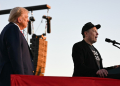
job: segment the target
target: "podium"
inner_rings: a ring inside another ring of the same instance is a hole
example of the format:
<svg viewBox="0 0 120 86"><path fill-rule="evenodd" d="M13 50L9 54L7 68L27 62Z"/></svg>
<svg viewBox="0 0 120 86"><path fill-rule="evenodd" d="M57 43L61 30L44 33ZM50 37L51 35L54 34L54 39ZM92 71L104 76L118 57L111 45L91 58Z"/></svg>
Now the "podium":
<svg viewBox="0 0 120 86"><path fill-rule="evenodd" d="M114 69L108 70L108 76L105 78L109 78L120 79L120 67Z"/></svg>

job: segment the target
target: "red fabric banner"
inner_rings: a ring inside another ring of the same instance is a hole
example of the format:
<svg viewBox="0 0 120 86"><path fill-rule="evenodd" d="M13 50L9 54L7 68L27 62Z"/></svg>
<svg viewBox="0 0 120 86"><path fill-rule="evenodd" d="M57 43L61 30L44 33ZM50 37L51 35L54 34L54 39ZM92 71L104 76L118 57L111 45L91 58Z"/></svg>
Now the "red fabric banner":
<svg viewBox="0 0 120 86"><path fill-rule="evenodd" d="M116 79L103 78L89 77L56 77L44 76L40 76L24 75L11 75L11 86L120 86L120 80Z"/></svg>

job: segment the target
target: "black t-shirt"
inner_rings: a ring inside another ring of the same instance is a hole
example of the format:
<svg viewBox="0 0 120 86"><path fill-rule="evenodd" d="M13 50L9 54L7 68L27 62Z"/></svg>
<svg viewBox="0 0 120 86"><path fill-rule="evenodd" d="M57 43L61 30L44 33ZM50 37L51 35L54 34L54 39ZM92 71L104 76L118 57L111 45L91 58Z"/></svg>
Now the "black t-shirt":
<svg viewBox="0 0 120 86"><path fill-rule="evenodd" d="M95 57L95 59L97 63L99 70L100 68L100 57L98 53L94 48L94 47L88 44Z"/></svg>

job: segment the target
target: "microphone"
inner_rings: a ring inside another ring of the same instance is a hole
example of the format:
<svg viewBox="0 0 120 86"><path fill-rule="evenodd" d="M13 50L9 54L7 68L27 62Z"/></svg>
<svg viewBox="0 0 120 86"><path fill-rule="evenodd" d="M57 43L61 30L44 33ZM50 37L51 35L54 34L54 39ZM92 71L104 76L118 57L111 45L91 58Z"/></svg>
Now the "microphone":
<svg viewBox="0 0 120 86"><path fill-rule="evenodd" d="M119 43L114 40L113 40L106 38L105 41L111 43L116 44L120 44L120 43Z"/></svg>

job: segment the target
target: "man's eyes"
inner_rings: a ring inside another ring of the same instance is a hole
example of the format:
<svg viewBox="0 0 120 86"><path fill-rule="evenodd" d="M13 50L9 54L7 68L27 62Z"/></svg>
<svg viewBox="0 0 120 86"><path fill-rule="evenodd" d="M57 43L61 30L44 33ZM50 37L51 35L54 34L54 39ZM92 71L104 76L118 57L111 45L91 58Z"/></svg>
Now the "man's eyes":
<svg viewBox="0 0 120 86"><path fill-rule="evenodd" d="M95 30L92 31L97 33L97 31L93 31Z"/></svg>

